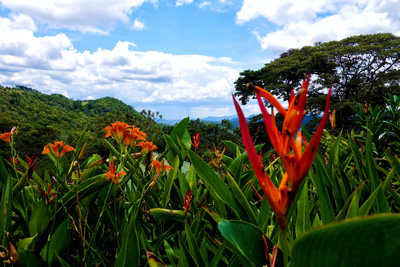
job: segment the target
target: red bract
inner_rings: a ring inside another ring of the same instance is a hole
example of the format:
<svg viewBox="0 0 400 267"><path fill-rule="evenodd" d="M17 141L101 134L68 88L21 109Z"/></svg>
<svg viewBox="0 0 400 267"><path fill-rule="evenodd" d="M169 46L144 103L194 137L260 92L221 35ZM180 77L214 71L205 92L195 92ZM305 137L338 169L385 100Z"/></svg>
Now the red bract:
<svg viewBox="0 0 400 267"><path fill-rule="evenodd" d="M275 150L281 159L286 171L281 181L279 188L276 188L263 168L260 159L255 150L247 124L245 117L237 101L233 98L236 110L238 114L240 126L243 142L252 166L264 193L278 220L279 225L281 229L286 229L287 214L300 185L306 176L311 166L317 151L329 113L329 109L331 93L330 88L327 97L325 111L319 126L312 139L303 151L303 137L300 131L298 131L305 113L304 109L306 101L306 95L309 83L310 75L309 75L296 96L292 93L288 109L284 109L276 98L260 87L251 86L256 94L266 128L271 142ZM262 101L260 96L266 98L284 117L282 133L277 129L275 121L274 113L269 114L266 109Z"/></svg>
<svg viewBox="0 0 400 267"><path fill-rule="evenodd" d="M193 135L192 140L193 138L193 142L189 143L194 146L195 150L196 151L199 145L199 134L197 131L196 135Z"/></svg>

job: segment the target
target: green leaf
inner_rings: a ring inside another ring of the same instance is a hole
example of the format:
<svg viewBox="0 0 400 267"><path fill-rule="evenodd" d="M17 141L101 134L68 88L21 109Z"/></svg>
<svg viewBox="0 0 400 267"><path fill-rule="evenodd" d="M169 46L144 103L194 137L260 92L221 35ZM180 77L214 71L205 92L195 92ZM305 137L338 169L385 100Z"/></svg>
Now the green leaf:
<svg viewBox="0 0 400 267"><path fill-rule="evenodd" d="M60 255L63 251L69 247L72 242L71 238L71 234L69 230L69 227L71 223L69 219L69 218L65 220L56 228L56 229L54 233L52 234L50 238L50 242L46 243L46 245L41 252L40 255L45 259L49 266L51 266L57 258L56 255Z"/></svg>
<svg viewBox="0 0 400 267"><path fill-rule="evenodd" d="M364 216L368 215L369 212L372 207L373 204L375 200L378 193L381 189L381 185L375 189L375 190L364 203L360 208L359 211L359 216Z"/></svg>
<svg viewBox="0 0 400 267"><path fill-rule="evenodd" d="M218 228L224 238L233 246L235 254L241 262L243 266L263 266L267 264L267 260L264 246L263 235L262 231L258 228L251 224L245 222L239 221L230 221L221 219L219 225L218 223ZM269 251L272 251L273 246L272 242L265 237L268 243L268 247Z"/></svg>
<svg viewBox="0 0 400 267"><path fill-rule="evenodd" d="M359 203L363 187L364 187L365 183L363 181L357 188L349 207L346 218L350 218L359 216Z"/></svg>
<svg viewBox="0 0 400 267"><path fill-rule="evenodd" d="M245 219L246 217L241 207L232 194L226 185L211 168L208 164L203 161L198 155L193 152L189 150L180 142L181 147L189 157L196 171L205 184L211 188L211 189L216 195L219 198L233 210L241 219Z"/></svg>
<svg viewBox="0 0 400 267"><path fill-rule="evenodd" d="M369 178L371 181L371 190L374 190L378 188L380 184L380 181L376 166L372 156L372 136L371 132L369 132L367 140L366 149L366 159L367 163L365 167L366 167L366 173L368 173ZM391 211L388 203L384 193L383 192L382 188L380 188L377 194L377 205L373 205L374 213L386 213Z"/></svg>
<svg viewBox="0 0 400 267"><path fill-rule="evenodd" d="M196 240L187 223L185 223L185 230L187 242L189 246L189 250L192 257L196 262L198 265L199 266L206 266L205 262L202 256L199 248L196 242Z"/></svg>
<svg viewBox="0 0 400 267"><path fill-rule="evenodd" d="M179 151L178 147L173 140L171 136L164 134L163 136L166 143L166 151L168 151L166 154L166 156L169 162L173 162L176 156L178 155Z"/></svg>
<svg viewBox="0 0 400 267"><path fill-rule="evenodd" d="M291 267L301 267L306 266L310 267L351 266L397 266L400 261L400 240L397 235L400 231L400 215L384 214L361 218L354 219L339 223L334 223L309 232L296 240L292 248L291 263Z"/></svg>
<svg viewBox="0 0 400 267"><path fill-rule="evenodd" d="M221 246L216 253L209 266L210 267L217 267L219 266L219 262L220 262L223 256L223 252L224 252L226 246L226 242L224 242Z"/></svg>
<svg viewBox="0 0 400 267"><path fill-rule="evenodd" d="M299 191L300 196L297 203L298 208L296 222L295 228L296 230L296 235L297 237L301 235L301 234L310 230L311 229L310 212L309 208L308 189L308 183L306 179L304 183L303 189L300 193Z"/></svg>
<svg viewBox="0 0 400 267"><path fill-rule="evenodd" d="M35 236L37 233L41 233L46 227L50 221L50 214L47 206L44 201L37 202L34 206L34 208L31 216L29 222L29 233L31 237Z"/></svg>
<svg viewBox="0 0 400 267"><path fill-rule="evenodd" d="M249 200L247 199L238 185L229 173L226 176L226 177L230 185L230 188L235 198L242 207L243 209L247 214L251 223L255 224L257 223L257 219L255 214L251 206L250 205Z"/></svg>
<svg viewBox="0 0 400 267"><path fill-rule="evenodd" d="M315 175L311 170L309 173L311 179L316 188L316 191L319 199L318 200L320 207L321 218L324 225L325 224L336 221L335 220L335 218L332 205L329 196L326 186L327 185L323 182L327 180L328 179L323 179L323 177L322 177L324 173L323 168L321 161L317 160L315 162L314 160L315 170ZM317 155L318 158L321 155Z"/></svg>
<svg viewBox="0 0 400 267"><path fill-rule="evenodd" d="M136 212L131 214L128 225L125 229L125 231L121 245L117 255L117 260L116 258L115 266L123 266L125 267L130 266L135 267L139 266L140 258L140 251L139 240L137 235L135 223L136 221Z"/></svg>
<svg viewBox="0 0 400 267"><path fill-rule="evenodd" d="M12 180L11 175L7 175L6 180L2 194L0 205L0 233L2 241L2 245L6 247L7 243L6 232L11 232L12 222L13 197L12 192ZM0 161L0 164L2 164L2 161Z"/></svg>
<svg viewBox="0 0 400 267"><path fill-rule="evenodd" d="M41 258L34 254L26 250L22 250L19 254L18 252L18 263L20 267L39 267L46 266L46 265Z"/></svg>
<svg viewBox="0 0 400 267"><path fill-rule="evenodd" d="M166 182L164 185L164 191L162 201L162 207L166 207L168 202L170 198L170 192L172 188L173 182L177 174L179 167L179 157L176 157L174 162L173 165L174 170L169 171Z"/></svg>

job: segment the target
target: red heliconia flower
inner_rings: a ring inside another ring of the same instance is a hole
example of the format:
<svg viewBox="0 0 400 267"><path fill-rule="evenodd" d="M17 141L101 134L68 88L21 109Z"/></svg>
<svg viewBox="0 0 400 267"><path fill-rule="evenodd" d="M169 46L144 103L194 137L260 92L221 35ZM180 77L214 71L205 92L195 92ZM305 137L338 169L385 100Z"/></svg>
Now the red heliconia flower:
<svg viewBox="0 0 400 267"><path fill-rule="evenodd" d="M57 196L57 192L55 192L52 194L50 194L53 186L56 180L53 176L52 178L52 182L49 186L47 182L46 183L47 187L47 191L44 191L42 188L38 187L38 188L41 193L47 200L47 202L48 204L52 202L53 199Z"/></svg>
<svg viewBox="0 0 400 267"><path fill-rule="evenodd" d="M256 94L266 128L271 142L275 150L281 159L286 171L281 181L279 188L277 189L270 179L268 175L264 170L254 147L244 115L239 105L234 97L233 98L236 110L238 114L240 126L243 142L252 166L264 193L278 220L279 225L282 230L286 228L287 214L300 185L306 176L311 166L318 149L325 125L328 118L331 93L330 88L327 97L325 111L319 126L312 139L303 151L304 144L302 144L303 137L300 131L298 131L305 113L304 109L306 101L306 95L310 78L309 74L295 97L293 91L287 111L283 108L277 99L268 92L259 87L251 86ZM284 117L282 133L277 129L273 112L269 115L262 101L260 96L266 98Z"/></svg>
<svg viewBox="0 0 400 267"><path fill-rule="evenodd" d="M199 134L197 131L196 135L193 135L192 138L193 142L189 143L194 146L195 150L196 151L199 145Z"/></svg>

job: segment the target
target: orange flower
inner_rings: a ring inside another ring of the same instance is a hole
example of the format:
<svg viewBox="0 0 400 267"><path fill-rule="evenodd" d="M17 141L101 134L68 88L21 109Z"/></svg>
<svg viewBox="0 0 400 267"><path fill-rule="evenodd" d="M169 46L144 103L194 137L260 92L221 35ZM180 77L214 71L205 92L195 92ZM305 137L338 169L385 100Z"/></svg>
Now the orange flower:
<svg viewBox="0 0 400 267"><path fill-rule="evenodd" d="M148 166L153 166L155 168L156 172L160 171L169 170L173 170L173 167L169 166L170 165L165 165L164 160L164 158L161 162L157 160L153 160L151 164Z"/></svg>
<svg viewBox="0 0 400 267"><path fill-rule="evenodd" d="M60 142L55 141L54 144L49 143L45 146L43 152L42 150L42 154L53 153L53 155L57 158L62 158L65 153L68 152L73 151L74 149L72 146L63 144L63 141L58 141Z"/></svg>
<svg viewBox="0 0 400 267"><path fill-rule="evenodd" d="M194 146L195 150L196 151L199 145L199 134L197 131L196 136L194 134L192 138L193 138L193 142L189 143Z"/></svg>
<svg viewBox="0 0 400 267"><path fill-rule="evenodd" d="M137 146L143 147L142 148L142 153L146 154L158 148L158 147L151 142L147 141L144 141L140 142Z"/></svg>
<svg viewBox="0 0 400 267"><path fill-rule="evenodd" d="M329 90L326 102L325 111L319 126L314 136L303 152L303 147L302 143L303 137L299 130L304 114L304 108L306 101L306 95L309 83L310 75L309 75L296 96L292 93L287 111L280 105L279 101L266 91L260 87L252 86L253 89L257 96L258 101L269 137L272 144L281 159L286 171L278 189L276 188L263 168L260 160L253 145L245 117L237 101L233 97L236 110L238 114L243 142L252 166L264 193L278 220L279 225L281 229L286 229L286 224L287 214L300 185L306 176L311 166L317 151L329 113L329 109L331 90ZM282 135L276 127L274 114L269 115L260 97L261 96L265 98L284 116ZM298 132L296 137L295 132Z"/></svg>
<svg viewBox="0 0 400 267"><path fill-rule="evenodd" d="M113 182L117 184L119 183L119 179L121 175L125 175L128 174L124 171L121 171L117 173L115 173L116 169L115 166L115 162L111 161L109 167L109 171L104 171L106 174L103 175L102 178L105 177L109 181L110 179L114 181Z"/></svg>
<svg viewBox="0 0 400 267"><path fill-rule="evenodd" d="M112 136L119 142L122 140L124 133L126 130L126 129L130 127L129 125L123 122L118 121L114 123L111 123L111 126L108 126L103 129L103 131L107 131L105 135L105 138Z"/></svg>
<svg viewBox="0 0 400 267"><path fill-rule="evenodd" d="M10 132L5 132L7 133L0 134L0 139L4 140L5 142L10 143L12 135L17 131L17 127L15 125L11 130Z"/></svg>
<svg viewBox="0 0 400 267"><path fill-rule="evenodd" d="M132 128L128 128L124 131L123 136L122 143L127 147L131 145L131 144L135 144L134 141L137 140L141 140L145 141L147 137L147 135L143 132L138 129L140 128L134 127Z"/></svg>

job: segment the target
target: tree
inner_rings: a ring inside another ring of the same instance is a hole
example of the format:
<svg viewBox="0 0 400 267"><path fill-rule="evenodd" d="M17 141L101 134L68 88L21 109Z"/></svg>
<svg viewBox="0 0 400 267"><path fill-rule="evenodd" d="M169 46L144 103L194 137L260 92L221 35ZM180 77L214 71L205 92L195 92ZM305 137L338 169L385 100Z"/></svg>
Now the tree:
<svg viewBox="0 0 400 267"><path fill-rule="evenodd" d="M333 87L332 101L331 105L332 109L336 109L337 128L350 128L355 125L352 117L354 113L351 107L360 103L370 105L383 105L388 94L400 94L400 88L400 38L389 33L353 36L339 41L333 41L325 43L318 43L313 46L307 46L300 49L291 49L284 53L278 58L267 64L261 69L257 71L245 70L235 83L236 87L235 94L244 105L254 95L244 84L251 83L262 86L282 100L288 100L292 89L299 86L304 78L304 74L308 73L312 74L312 83L309 89L309 96L307 100L307 104L313 114L321 112L325 104L325 94L322 89Z"/></svg>

